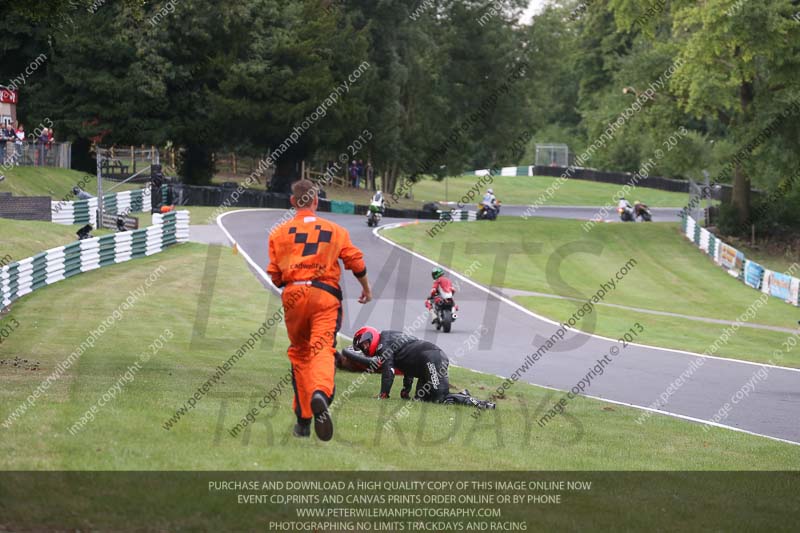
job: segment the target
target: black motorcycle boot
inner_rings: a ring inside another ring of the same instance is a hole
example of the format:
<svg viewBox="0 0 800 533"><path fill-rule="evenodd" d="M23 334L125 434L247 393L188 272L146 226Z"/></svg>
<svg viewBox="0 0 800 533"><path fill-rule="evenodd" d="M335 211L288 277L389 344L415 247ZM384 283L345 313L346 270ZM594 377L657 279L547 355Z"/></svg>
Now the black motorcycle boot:
<svg viewBox="0 0 800 533"><path fill-rule="evenodd" d="M305 438L310 437L310 431L311 419L298 419L298 421L295 425L293 429L293 436L300 438Z"/></svg>
<svg viewBox="0 0 800 533"><path fill-rule="evenodd" d="M328 402L324 394L317 390L312 396L311 407L314 414L314 427L317 437L322 441L330 441L333 435L333 423L328 408Z"/></svg>

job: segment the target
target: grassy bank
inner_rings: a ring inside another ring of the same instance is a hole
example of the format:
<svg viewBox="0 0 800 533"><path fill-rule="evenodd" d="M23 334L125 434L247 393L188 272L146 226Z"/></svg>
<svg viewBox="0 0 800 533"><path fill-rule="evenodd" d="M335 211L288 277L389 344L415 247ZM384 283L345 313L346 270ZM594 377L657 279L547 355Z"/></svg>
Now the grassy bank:
<svg viewBox="0 0 800 533"><path fill-rule="evenodd" d="M6 179L0 182L0 192L9 192L18 196L49 196L56 201L64 198L74 199L71 195L72 188L78 186L93 195L97 195L97 180L95 176L73 170L47 167L15 167L4 172ZM117 182L103 180L103 187L105 195L113 188L113 192L142 188L142 184L125 184L117 186Z"/></svg>
<svg viewBox="0 0 800 533"><path fill-rule="evenodd" d="M800 309L773 298L761 306L755 303L763 295L728 275L681 236L678 224L605 224L596 226L589 234L582 230L580 221L549 219L502 219L494 223L458 223L449 225L433 239L427 235L428 224L413 225L386 232L387 236L431 258L438 258L453 252L449 265L462 273L476 260L488 267L475 270L474 279L486 285L585 299L593 295L633 258L630 270L605 297L605 302L633 307L722 320L735 321L752 305L757 305L755 317L749 322L792 329L800 318ZM619 330L619 324L635 318L647 327L645 344L702 352L721 335L726 326L598 306L596 333L613 337ZM788 333L741 328L716 354L765 363L772 357L773 350L786 339ZM521 295L517 300L531 310L557 320L568 318L580 304L576 302ZM777 363L788 366L800 366L800 351L793 351ZM507 265L492 266L503 249L509 253Z"/></svg>

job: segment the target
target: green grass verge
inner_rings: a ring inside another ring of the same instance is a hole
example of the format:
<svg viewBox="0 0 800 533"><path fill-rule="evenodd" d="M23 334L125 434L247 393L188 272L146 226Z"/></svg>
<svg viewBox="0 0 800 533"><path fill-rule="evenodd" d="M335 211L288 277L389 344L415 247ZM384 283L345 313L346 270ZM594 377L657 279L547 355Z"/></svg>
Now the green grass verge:
<svg viewBox="0 0 800 533"><path fill-rule="evenodd" d="M413 225L389 231L385 235L428 257L441 260L458 271L474 271L473 278L482 284L586 299L592 296L632 258L638 262L605 298L605 302L688 315L735 321L762 295L728 275L680 235L678 224L601 224L585 234L580 221L535 218L527 220L501 219L494 223L457 223L446 226L442 233L433 238L427 236L428 224ZM677 332L678 319L602 308L595 333L615 338L620 330L618 326L634 316L647 328L647 336L653 345L703 352L722 332L725 326L710 324L686 325L686 336ZM762 362L768 360L787 334L757 331L750 328L740 328L730 341L718 351L718 355ZM753 323L794 328L800 318L800 309L771 297L756 313ZM581 305L575 302L561 302L543 298L523 298L521 302L532 310L554 319L569 317ZM786 355L781 365L800 367L800 350ZM507 265L494 263L506 252L510 254ZM468 267L480 262L481 268ZM707 333L692 335L700 329Z"/></svg>
<svg viewBox="0 0 800 533"><path fill-rule="evenodd" d="M66 169L47 167L15 167L5 172L6 179L0 182L0 192L10 192L18 196L50 196L56 201L66 198L72 200L71 191L74 186L81 184L83 189L93 195L97 194L97 178L78 171ZM142 188L141 184L125 184L117 186L116 182L104 180L103 185L105 195L114 187L113 192L121 192L127 190Z"/></svg>
<svg viewBox="0 0 800 533"><path fill-rule="evenodd" d="M219 215L228 212L248 208L236 207L227 207L223 208L216 206L196 206L180 205L175 207L175 209L181 211L189 211L190 215L190 224L195 225L211 225L216 224L216 220Z"/></svg>
<svg viewBox="0 0 800 533"><path fill-rule="evenodd" d="M532 204L541 200L543 205L564 206L602 206L608 204L617 205L614 197L621 189L621 185L580 180L570 179L563 183L550 198L546 193L547 189L559 180L555 178L538 176L526 177L496 176L490 186L500 201L509 204ZM475 176L447 177L447 183L430 179L424 179L412 187L413 197L417 202L438 201L459 201L475 184L480 177ZM652 207L682 207L688 203L688 194L640 187L628 195L629 201L639 200ZM480 199L476 199L473 203L477 204ZM482 194L486 187L482 187Z"/></svg>
<svg viewBox="0 0 800 533"><path fill-rule="evenodd" d="M600 306L594 311L597 321L590 327L583 320L577 325L578 329L616 339L636 322L640 323L646 328L637 338L637 343L696 352L701 352L715 343L727 326L680 318L656 316L623 309ZM740 328L727 343L721 346L715 355L764 363L771 362L783 366L800 367L800 350L793 350L786 355L782 349L780 356L776 357L773 353L775 349L780 347L790 334L766 330L747 328ZM569 319L580 304L576 302L542 297L517 297L513 299L525 307L543 315L563 322Z"/></svg>
<svg viewBox="0 0 800 533"><path fill-rule="evenodd" d="M795 469L800 462L800 447L721 429L704 432L700 425L656 415L640 426L635 421L640 411L579 397L569 405L570 417L558 417L541 429L535 424L547 405L557 401L558 393L524 384L513 386L496 410L473 420L470 410L456 406L408 404L394 397L386 401L376 400L380 377L371 375L361 387L352 385L359 376L341 372L336 377L339 400L350 387L351 395L333 410L337 433L331 443L291 438L291 394L285 391L236 439L227 432L265 393L277 385L288 369L285 334L279 325L238 362L180 421L167 431L162 424L223 364L277 306L279 301L261 286L240 258L220 248L187 243L157 255L87 273L43 289L18 301L0 327L15 319L20 324L0 346L0 360L18 356L39 362L37 371L1 365L0 423L63 361L160 266L161 276L45 393L11 428L0 427L0 469L29 470L283 470L306 469L335 470L493 470L497 469L632 470ZM72 436L67 429L118 381L166 327L173 336L84 428ZM488 375L452 368L452 388L468 387L478 396L488 396L502 381ZM213 293L201 292L214 278ZM396 415L406 404L411 407L405 416ZM394 430L383 426L394 418ZM74 320L64 320L67 310Z"/></svg>
<svg viewBox="0 0 800 533"><path fill-rule="evenodd" d="M77 240L77 231L82 225L62 225L49 222L31 221L20 221L0 218L0 235L2 235L2 242L0 242L0 260L7 254L15 261L26 258L48 249L68 244ZM113 232L110 230L92 231L93 237Z"/></svg>

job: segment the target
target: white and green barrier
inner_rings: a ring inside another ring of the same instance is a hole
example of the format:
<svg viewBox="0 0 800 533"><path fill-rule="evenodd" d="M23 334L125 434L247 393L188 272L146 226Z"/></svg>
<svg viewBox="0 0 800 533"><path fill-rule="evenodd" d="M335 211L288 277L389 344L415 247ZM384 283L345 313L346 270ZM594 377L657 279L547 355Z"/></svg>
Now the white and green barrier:
<svg viewBox="0 0 800 533"><path fill-rule="evenodd" d="M684 235L732 276L738 278L747 285L764 293L783 300L793 305L800 306L800 280L787 274L772 271L753 261L747 259L743 252L723 242L706 229L701 227L692 217L684 216L682 223L682 228Z"/></svg>
<svg viewBox="0 0 800 533"><path fill-rule="evenodd" d="M505 167L501 168L500 173L494 175L507 176L534 176L534 166L522 166L518 167ZM467 171L465 175L485 176L491 173L491 169L482 169L478 170Z"/></svg>
<svg viewBox="0 0 800 533"><path fill-rule="evenodd" d="M95 215L97 208L97 197L92 199L69 201L65 200L51 201L51 222L67 225L80 224L90 224L95 227ZM149 212L151 208L151 191L149 186L145 188L103 195L104 212L112 215L142 212ZM166 199L167 191L167 185L162 185L162 196Z"/></svg>
<svg viewBox="0 0 800 533"><path fill-rule="evenodd" d="M474 211L460 210L453 209L455 210L438 210L439 220L454 221L473 221L477 220L476 215L478 214Z"/></svg>
<svg viewBox="0 0 800 533"><path fill-rule="evenodd" d="M153 255L174 244L188 241L189 231L189 211L179 211L160 215L153 215L154 224L148 227L128 232L121 232L78 241L42 252L33 256L10 264L0 268L0 308L8 305L19 298L40 288L57 282L78 274L113 264L125 262L135 258Z"/></svg>

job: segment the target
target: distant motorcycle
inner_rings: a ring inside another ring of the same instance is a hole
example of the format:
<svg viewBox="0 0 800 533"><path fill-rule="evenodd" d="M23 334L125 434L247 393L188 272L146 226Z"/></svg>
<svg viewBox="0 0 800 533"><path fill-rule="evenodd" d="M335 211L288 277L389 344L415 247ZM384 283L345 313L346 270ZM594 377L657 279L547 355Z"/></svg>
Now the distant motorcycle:
<svg viewBox="0 0 800 533"><path fill-rule="evenodd" d="M652 216L648 206L637 201L634 205L634 218L641 218L645 222L652 222Z"/></svg>
<svg viewBox="0 0 800 533"><path fill-rule="evenodd" d="M486 220L495 221L500 211L501 204L499 201L494 204L494 206L490 207L483 203L478 204L478 210L476 216L476 220Z"/></svg>
<svg viewBox="0 0 800 533"><path fill-rule="evenodd" d="M440 288L438 294L434 300L433 304L433 308L435 315L434 323L436 326L437 331L442 330L446 333L451 332L452 323L456 320L457 316L454 311L458 309L454 301L453 292L449 291L445 291Z"/></svg>
<svg viewBox="0 0 800 533"><path fill-rule="evenodd" d="M367 223L369 227L377 227L382 219L383 207L382 202L379 200L373 199L370 204L368 208L366 216L367 218Z"/></svg>
<svg viewBox="0 0 800 533"><path fill-rule="evenodd" d="M619 214L621 222L634 222L635 220L633 209L629 206L623 207L619 206L617 210Z"/></svg>

